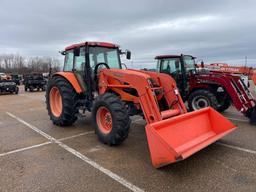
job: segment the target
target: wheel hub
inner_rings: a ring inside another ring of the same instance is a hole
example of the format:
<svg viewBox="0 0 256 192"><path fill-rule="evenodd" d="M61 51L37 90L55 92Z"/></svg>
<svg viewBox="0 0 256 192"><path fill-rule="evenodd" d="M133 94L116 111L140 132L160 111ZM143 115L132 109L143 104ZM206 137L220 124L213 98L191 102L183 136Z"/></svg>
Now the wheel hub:
<svg viewBox="0 0 256 192"><path fill-rule="evenodd" d="M96 117L97 124L102 133L107 134L111 132L112 128L112 117L110 112L107 108L102 106L102 107L99 108L97 112Z"/></svg>
<svg viewBox="0 0 256 192"><path fill-rule="evenodd" d="M197 97L193 99L192 104L193 109L196 110L210 106L210 103L208 99L204 97Z"/></svg>
<svg viewBox="0 0 256 192"><path fill-rule="evenodd" d="M59 117L61 115L62 111L62 99L59 89L56 87L52 87L49 95L50 102L50 106L52 114L56 117Z"/></svg>

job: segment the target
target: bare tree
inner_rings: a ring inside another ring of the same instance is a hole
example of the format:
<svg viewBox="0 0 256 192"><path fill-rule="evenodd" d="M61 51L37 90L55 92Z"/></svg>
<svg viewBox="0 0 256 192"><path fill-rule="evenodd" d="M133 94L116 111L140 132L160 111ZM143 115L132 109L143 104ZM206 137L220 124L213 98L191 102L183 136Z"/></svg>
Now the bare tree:
<svg viewBox="0 0 256 192"><path fill-rule="evenodd" d="M0 71L6 72L9 73L23 74L32 72L36 72L45 73L49 72L49 71L51 67L53 71L59 71L59 68L60 64L59 60L51 57L34 57L26 58L18 54L1 54L0 57Z"/></svg>

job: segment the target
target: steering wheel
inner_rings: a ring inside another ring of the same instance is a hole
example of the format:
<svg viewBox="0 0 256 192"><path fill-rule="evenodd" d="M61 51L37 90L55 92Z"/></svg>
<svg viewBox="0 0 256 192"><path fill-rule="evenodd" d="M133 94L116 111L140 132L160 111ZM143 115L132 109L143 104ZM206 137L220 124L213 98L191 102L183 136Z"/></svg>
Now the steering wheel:
<svg viewBox="0 0 256 192"><path fill-rule="evenodd" d="M106 63L102 62L97 64L96 63L94 70L94 76L97 76L99 66L103 65L108 69L110 69L109 65Z"/></svg>
<svg viewBox="0 0 256 192"><path fill-rule="evenodd" d="M109 65L106 63L103 62L96 64L94 70L94 78L95 82L98 82L98 77L97 79L98 75L98 70L99 66L103 66L102 65L106 67L108 69L110 69Z"/></svg>

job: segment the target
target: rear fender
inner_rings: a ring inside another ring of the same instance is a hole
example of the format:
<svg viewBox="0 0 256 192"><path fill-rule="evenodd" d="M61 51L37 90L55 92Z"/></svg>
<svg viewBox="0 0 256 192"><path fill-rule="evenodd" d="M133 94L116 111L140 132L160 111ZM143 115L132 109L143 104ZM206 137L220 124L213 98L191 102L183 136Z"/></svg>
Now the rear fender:
<svg viewBox="0 0 256 192"><path fill-rule="evenodd" d="M81 93L83 92L81 87L74 73L72 72L58 72L54 74L53 77L60 76L64 78L70 83L77 93Z"/></svg>

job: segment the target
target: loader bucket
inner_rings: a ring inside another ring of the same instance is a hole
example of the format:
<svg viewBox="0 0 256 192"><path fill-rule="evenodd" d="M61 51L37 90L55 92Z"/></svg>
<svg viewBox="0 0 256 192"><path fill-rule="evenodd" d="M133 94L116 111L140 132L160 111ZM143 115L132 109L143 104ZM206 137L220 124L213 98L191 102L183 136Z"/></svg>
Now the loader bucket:
<svg viewBox="0 0 256 192"><path fill-rule="evenodd" d="M203 109L184 114L157 122L146 125L146 131L148 143L151 155L152 164L156 168L185 159L200 150L204 148L213 143L227 134L233 131L237 127L227 119L219 113L212 108L208 107Z"/></svg>

